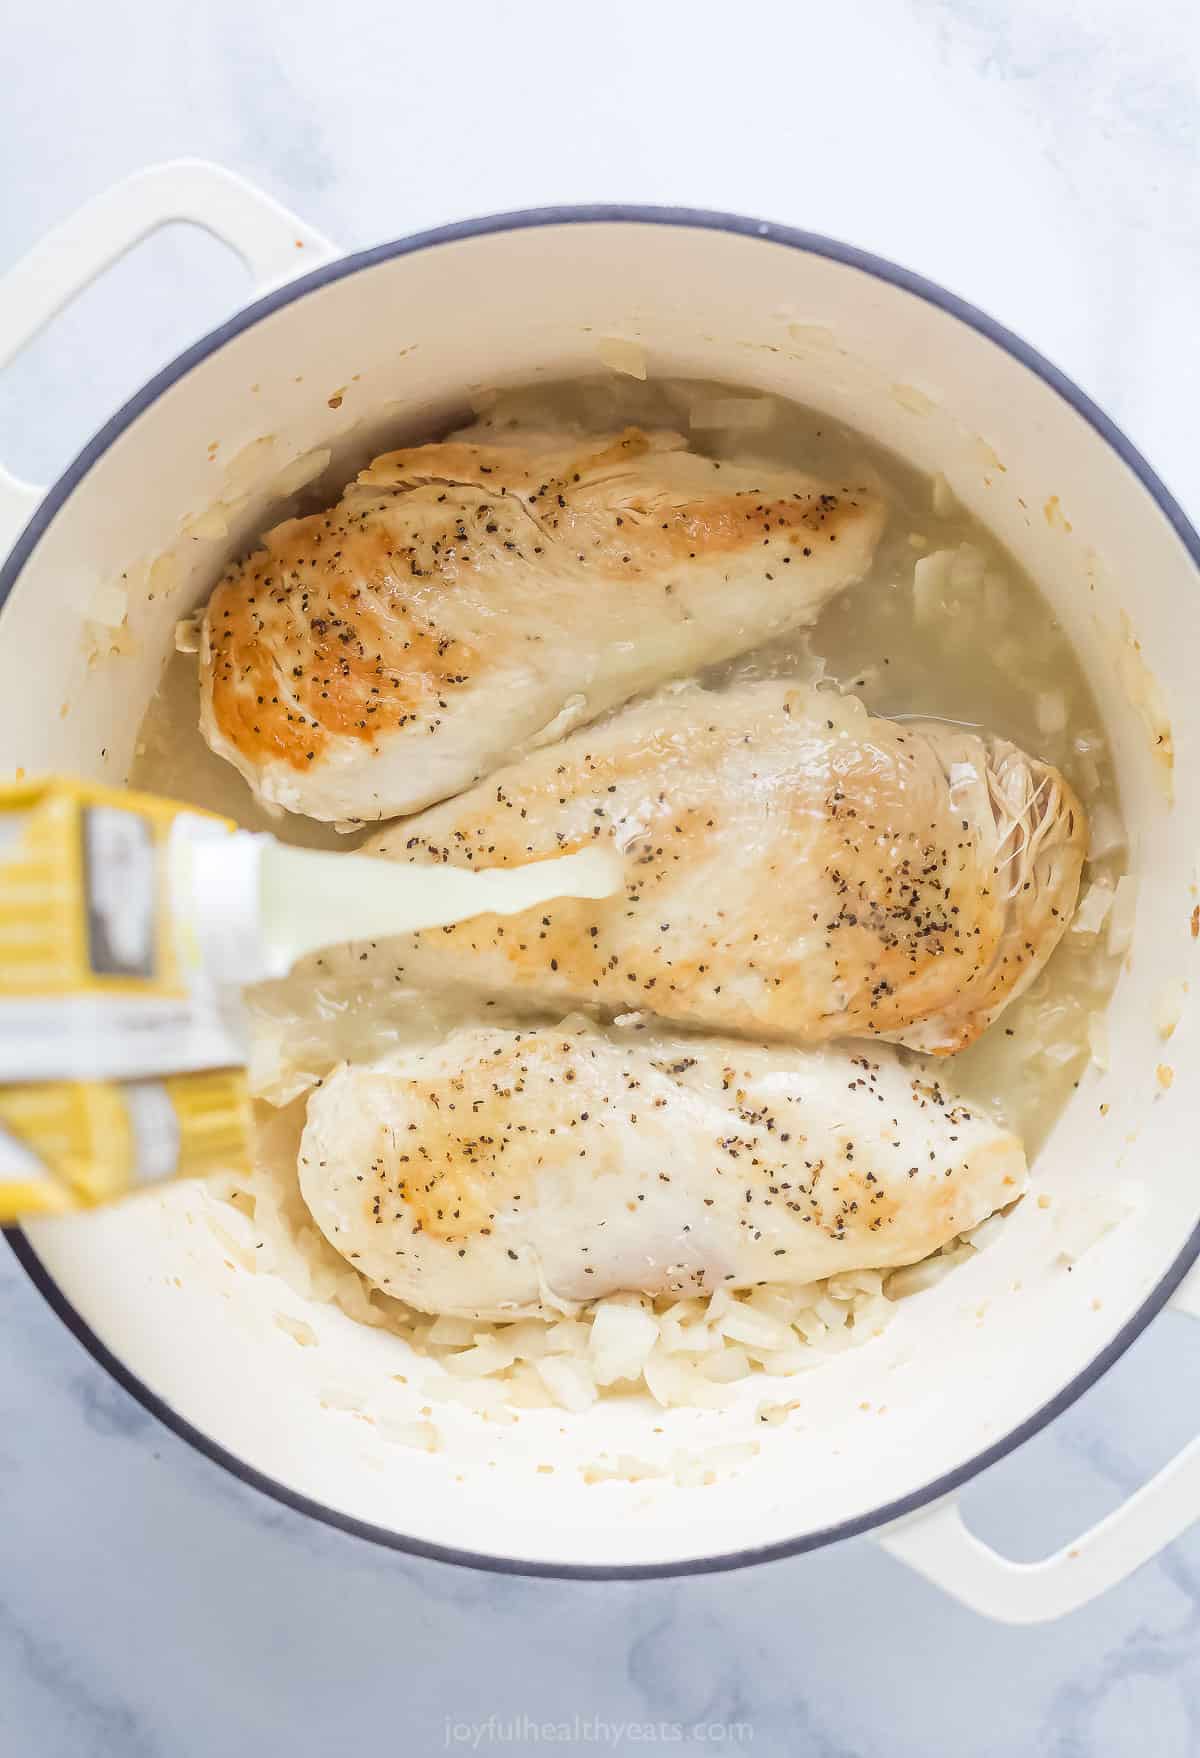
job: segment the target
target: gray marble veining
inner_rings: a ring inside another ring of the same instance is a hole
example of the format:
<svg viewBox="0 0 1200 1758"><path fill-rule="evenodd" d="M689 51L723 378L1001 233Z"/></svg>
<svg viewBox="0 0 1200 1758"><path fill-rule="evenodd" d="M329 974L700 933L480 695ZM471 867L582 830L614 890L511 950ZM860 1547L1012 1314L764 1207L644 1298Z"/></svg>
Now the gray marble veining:
<svg viewBox="0 0 1200 1758"><path fill-rule="evenodd" d="M0 264L92 193L141 164L186 152L210 156L248 174L347 247L470 213L561 200L681 201L760 213L848 238L921 269L997 314L1059 361L1123 423L1195 514L1200 508L1194 429L1200 366L1193 307L1200 263L1197 136L1200 15L1188 0L1145 0L1131 26L1125 0L869 0L828 8L616 0L598 13L532 1L508 10L468 0L451 11L363 0L349 15L308 0L83 9L71 0L44 0L8 21L1 129ZM745 1724L744 1749L783 1758L1191 1758L1200 1748L1200 1538L1185 1540L1099 1603L1051 1628L1013 1631L975 1619L863 1541L750 1573L641 1585L535 1582L480 1575L388 1554L303 1519L237 1483L159 1426L84 1355L0 1248L0 1755L4 1758L315 1758L355 1750L401 1755L465 1749L456 1726L484 1727L477 1749L544 1750L529 1722ZM240 267L206 239L165 233L102 282L0 378L0 458L44 480L148 373L245 296ZM1186 1320L1166 1316L1080 1404L969 1492L968 1513L981 1534L1018 1557L1042 1553L1109 1509L1169 1456L1194 1421L1200 1372ZM671 1750L712 1750L695 1735Z"/></svg>

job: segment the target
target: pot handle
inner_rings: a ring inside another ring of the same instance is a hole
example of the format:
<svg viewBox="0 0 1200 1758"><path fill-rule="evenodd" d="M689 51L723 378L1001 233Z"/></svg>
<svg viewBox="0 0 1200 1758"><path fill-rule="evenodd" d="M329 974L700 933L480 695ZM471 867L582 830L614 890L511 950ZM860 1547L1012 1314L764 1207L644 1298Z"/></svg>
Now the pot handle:
<svg viewBox="0 0 1200 1758"><path fill-rule="evenodd" d="M216 164L197 159L179 159L143 169L94 198L41 239L0 281L0 368L7 364L55 314L112 263L165 224L181 221L202 226L240 255L252 275L255 297L340 254L330 242L257 187ZM43 488L21 481L0 467L0 555L13 542L43 496Z"/></svg>
<svg viewBox="0 0 1200 1758"><path fill-rule="evenodd" d="M954 1495L885 1529L877 1538L884 1550L981 1615L1009 1624L1031 1624L1050 1621L1080 1608L1121 1581L1182 1534L1200 1513L1200 1437L1192 1441L1127 1501L1069 1545L1036 1563L1016 1563L985 1544L968 1530ZM1173 1295L1171 1305L1200 1319L1200 1268L1195 1268Z"/></svg>

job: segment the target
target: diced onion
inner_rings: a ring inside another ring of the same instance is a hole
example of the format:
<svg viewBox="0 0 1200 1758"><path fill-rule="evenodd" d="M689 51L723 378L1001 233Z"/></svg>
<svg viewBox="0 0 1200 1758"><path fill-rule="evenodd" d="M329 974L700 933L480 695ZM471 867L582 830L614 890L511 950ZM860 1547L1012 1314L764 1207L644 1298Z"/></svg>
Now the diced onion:
<svg viewBox="0 0 1200 1758"><path fill-rule="evenodd" d="M1109 1038L1107 1020L1103 1013L1094 1012L1088 1015L1087 1026L1087 1037L1092 1062L1102 1071L1107 1071L1110 1065Z"/></svg>
<svg viewBox="0 0 1200 1758"><path fill-rule="evenodd" d="M1111 957L1122 956L1127 950L1132 939L1135 919L1137 892L1136 880L1127 873L1119 879L1115 889L1113 905L1108 920L1107 949Z"/></svg>
<svg viewBox="0 0 1200 1758"><path fill-rule="evenodd" d="M168 596L179 586L181 577L179 565L174 555L164 552L156 558L148 570L147 583L147 597L153 599Z"/></svg>
<svg viewBox="0 0 1200 1758"><path fill-rule="evenodd" d="M428 1420L406 1421L384 1416L377 1419L376 1428L380 1436L389 1443L401 1445L431 1453L441 1450L442 1439L439 1429Z"/></svg>
<svg viewBox="0 0 1200 1758"><path fill-rule="evenodd" d="M316 448L296 458L281 470L271 483L271 489L276 496L284 497L296 492L322 474L329 464L332 454L329 448Z"/></svg>
<svg viewBox="0 0 1200 1758"><path fill-rule="evenodd" d="M225 473L225 487L228 494L235 495L249 492L259 487L268 470L276 444L275 436L263 436L242 448L231 461Z"/></svg>
<svg viewBox="0 0 1200 1758"><path fill-rule="evenodd" d="M597 341L597 352L603 364L612 370L643 381L647 378L646 355L640 344L626 338L606 337Z"/></svg>
<svg viewBox="0 0 1200 1758"><path fill-rule="evenodd" d="M931 483L931 495L932 509L937 517L950 517L956 510L957 502L946 476L939 472L933 476Z"/></svg>
<svg viewBox="0 0 1200 1758"><path fill-rule="evenodd" d="M957 1244L936 1255L893 1272L887 1279L886 1290L888 1297L893 1300L903 1299L933 1288L959 1263L973 1254L972 1247L964 1244Z"/></svg>
<svg viewBox="0 0 1200 1758"><path fill-rule="evenodd" d="M730 1311L717 1321L717 1327L724 1336L748 1346L753 1351L759 1348L773 1350L787 1347L792 1340L790 1324L738 1302Z"/></svg>
<svg viewBox="0 0 1200 1758"><path fill-rule="evenodd" d="M595 1402L597 1395L596 1383L583 1363L571 1357L554 1356L535 1363L536 1370L549 1392L567 1410L577 1412L587 1409Z"/></svg>
<svg viewBox="0 0 1200 1758"><path fill-rule="evenodd" d="M744 1351L736 1346L730 1345L710 1354L701 1364L701 1371L707 1379L719 1384L730 1384L747 1377L752 1371L750 1360Z"/></svg>
<svg viewBox="0 0 1200 1758"><path fill-rule="evenodd" d="M997 1211L963 1234L962 1238L977 1251L982 1250L995 1242L1006 1226L1008 1217Z"/></svg>
<svg viewBox="0 0 1200 1758"><path fill-rule="evenodd" d="M220 501L184 522L181 528L181 535L192 540L218 540L227 536L229 528L224 506Z"/></svg>
<svg viewBox="0 0 1200 1758"><path fill-rule="evenodd" d="M669 1354L657 1343L645 1362L643 1373L646 1385L656 1401L664 1407L711 1404L721 1401L721 1388L679 1356Z"/></svg>
<svg viewBox="0 0 1200 1758"><path fill-rule="evenodd" d="M345 1387L329 1387L322 1390L318 1399L324 1408L335 1411L348 1412L361 1412L366 1402L366 1398L364 1394Z"/></svg>
<svg viewBox="0 0 1200 1758"><path fill-rule="evenodd" d="M1115 891L1111 885L1097 881L1091 884L1081 898L1070 926L1070 932L1080 934L1097 934L1103 926L1112 906Z"/></svg>
<svg viewBox="0 0 1200 1758"><path fill-rule="evenodd" d="M179 620L175 626L175 649L182 654L194 654L200 652L203 613L196 613L191 616Z"/></svg>
<svg viewBox="0 0 1200 1758"><path fill-rule="evenodd" d="M477 1322L454 1316L444 1315L436 1318L428 1334L428 1340L431 1344L440 1345L465 1346L473 1344L478 1327Z"/></svg>
<svg viewBox="0 0 1200 1758"><path fill-rule="evenodd" d="M308 1323L282 1312L275 1312L274 1321L277 1327L302 1347L316 1346L318 1342L317 1334Z"/></svg>
<svg viewBox="0 0 1200 1758"><path fill-rule="evenodd" d="M585 1483L590 1484L614 1481L632 1483L666 1476L665 1469L661 1466L644 1461L632 1455L618 1454L614 1460L601 1460L584 1467L582 1474Z"/></svg>
<svg viewBox="0 0 1200 1758"><path fill-rule="evenodd" d="M949 578L949 573L954 551L939 550L919 559L915 564L913 577L914 613L917 621L923 623L932 620L942 607Z"/></svg>
<svg viewBox="0 0 1200 1758"><path fill-rule="evenodd" d="M1039 692L1036 702L1036 718L1039 731L1046 736L1061 733L1067 727L1068 709L1065 694L1060 690Z"/></svg>
<svg viewBox="0 0 1200 1758"><path fill-rule="evenodd" d="M509 1368L515 1359L515 1353L501 1338L485 1339L470 1348L444 1358L442 1364L446 1371L457 1377L467 1378L486 1377Z"/></svg>
<svg viewBox="0 0 1200 1758"><path fill-rule="evenodd" d="M591 1329L589 1348L592 1370L598 1385L608 1385L617 1380L638 1380L647 1358L658 1339L659 1326L653 1315L638 1304L621 1304L609 1299L598 1308Z"/></svg>

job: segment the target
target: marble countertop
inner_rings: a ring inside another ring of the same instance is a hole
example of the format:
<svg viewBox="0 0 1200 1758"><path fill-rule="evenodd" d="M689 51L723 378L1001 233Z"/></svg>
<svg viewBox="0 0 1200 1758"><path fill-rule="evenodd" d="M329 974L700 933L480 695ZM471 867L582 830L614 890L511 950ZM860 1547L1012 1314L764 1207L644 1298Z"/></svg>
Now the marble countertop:
<svg viewBox="0 0 1200 1758"><path fill-rule="evenodd" d="M1194 431L1200 364L1194 306L1200 275L1200 17L1190 0L1142 0L1132 30L1125 0L847 0L839 6L614 1L598 12L543 3L419 8L367 0L339 13L312 0L129 3L118 11L45 0L10 22L1 135L0 267L88 196L142 164L187 152L244 172L347 247L473 213L548 202L624 199L735 208L833 233L925 271L1024 333L1109 409L1196 517L1200 490ZM1187 1758L1200 1749L1200 1533L1179 1544L1095 1605L1049 1628L993 1627L945 1599L864 1540L748 1573L645 1584L561 1584L480 1575L389 1554L305 1520L242 1486L159 1426L84 1354L0 1248L0 1751L15 1758L325 1758L326 1753L544 1750L529 1723L598 1723L589 1742L618 1751L645 1743L619 1724L705 1724L672 1750L744 1745L755 1753L820 1758ZM46 481L119 399L245 296L240 269L215 243L185 232L161 234L91 291L0 378L0 458L17 473ZM1197 1403L1196 1345L1183 1317L1165 1315L1067 1415L969 1489L966 1513L980 1534L1018 1558L1041 1555L1114 1506L1182 1444Z"/></svg>

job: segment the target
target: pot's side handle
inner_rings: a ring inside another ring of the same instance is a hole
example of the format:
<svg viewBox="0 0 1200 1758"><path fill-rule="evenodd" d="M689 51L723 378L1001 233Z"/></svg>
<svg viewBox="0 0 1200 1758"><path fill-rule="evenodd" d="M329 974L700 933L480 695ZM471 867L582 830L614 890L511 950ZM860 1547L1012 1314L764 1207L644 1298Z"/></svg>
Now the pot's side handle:
<svg viewBox="0 0 1200 1758"><path fill-rule="evenodd" d="M1111 1588L1181 1535L1200 1514L1200 1437L1196 1438L1118 1508L1069 1545L1036 1563L1017 1563L990 1548L968 1530L954 1496L886 1528L879 1536L881 1547L976 1612L1009 1625L1047 1622L1081 1607ZM1195 1269L1176 1291L1170 1304L1200 1319L1200 1269Z"/></svg>
<svg viewBox="0 0 1200 1758"><path fill-rule="evenodd" d="M46 235L0 281L0 368L9 362L65 305L116 260L163 225L186 221L203 227L239 254L249 269L257 296L340 254L331 243L267 194L228 170L203 160L182 159L146 168L99 195ZM31 515L44 490L21 481L0 467L0 555L5 551Z"/></svg>

